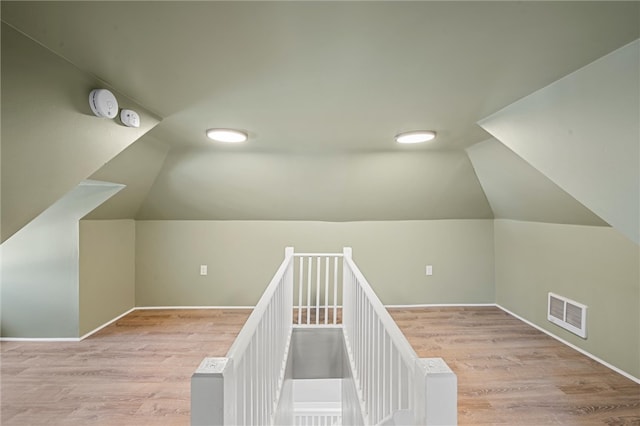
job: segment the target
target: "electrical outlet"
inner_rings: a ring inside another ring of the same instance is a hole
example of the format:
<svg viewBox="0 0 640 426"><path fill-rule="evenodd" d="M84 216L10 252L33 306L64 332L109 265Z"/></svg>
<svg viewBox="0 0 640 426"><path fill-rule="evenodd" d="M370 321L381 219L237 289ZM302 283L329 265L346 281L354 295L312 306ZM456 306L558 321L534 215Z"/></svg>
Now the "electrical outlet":
<svg viewBox="0 0 640 426"><path fill-rule="evenodd" d="M208 272L208 269L207 265L200 265L200 275L205 276L206 276Z"/></svg>
<svg viewBox="0 0 640 426"><path fill-rule="evenodd" d="M432 265L426 265L426 275L428 276L432 276L433 274L433 269Z"/></svg>

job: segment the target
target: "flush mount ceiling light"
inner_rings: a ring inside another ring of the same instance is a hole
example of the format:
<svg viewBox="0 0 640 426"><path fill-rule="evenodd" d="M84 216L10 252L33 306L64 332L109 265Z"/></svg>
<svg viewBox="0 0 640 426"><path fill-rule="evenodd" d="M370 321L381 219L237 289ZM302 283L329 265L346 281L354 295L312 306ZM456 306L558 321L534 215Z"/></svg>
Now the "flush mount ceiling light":
<svg viewBox="0 0 640 426"><path fill-rule="evenodd" d="M206 133L207 137L215 141L229 143L237 143L246 141L248 137L247 133L242 131L233 129L217 128L207 129Z"/></svg>
<svg viewBox="0 0 640 426"><path fill-rule="evenodd" d="M410 144L421 143L433 140L436 136L436 132L427 130L421 130L419 131L412 131L401 133L395 136L395 140L399 143L406 144Z"/></svg>

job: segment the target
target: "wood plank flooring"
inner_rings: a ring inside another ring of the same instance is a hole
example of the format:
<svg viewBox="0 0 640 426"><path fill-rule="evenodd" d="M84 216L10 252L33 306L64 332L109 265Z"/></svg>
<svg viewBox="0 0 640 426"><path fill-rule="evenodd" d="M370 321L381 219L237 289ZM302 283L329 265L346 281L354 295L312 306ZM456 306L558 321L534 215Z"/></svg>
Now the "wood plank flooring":
<svg viewBox="0 0 640 426"><path fill-rule="evenodd" d="M76 343L41 343L1 342L1 397L0 425L103 425L107 426L188 425L190 421L190 377L205 356L224 356L249 315L251 310L141 310L135 311L83 341Z"/></svg>
<svg viewBox="0 0 640 426"><path fill-rule="evenodd" d="M204 356L224 356L250 313L246 310L141 310L132 313L80 343L1 342L0 425L101 425L110 426L189 425L189 391L191 375ZM391 314L421 357L443 357L459 377L459 425L597 425L640 425L640 386L543 334L496 308L463 308L391 309Z"/></svg>
<svg viewBox="0 0 640 426"><path fill-rule="evenodd" d="M392 309L388 310L420 357L442 357L458 377L458 413L460 425L640 425L640 386L495 307L467 308Z"/></svg>

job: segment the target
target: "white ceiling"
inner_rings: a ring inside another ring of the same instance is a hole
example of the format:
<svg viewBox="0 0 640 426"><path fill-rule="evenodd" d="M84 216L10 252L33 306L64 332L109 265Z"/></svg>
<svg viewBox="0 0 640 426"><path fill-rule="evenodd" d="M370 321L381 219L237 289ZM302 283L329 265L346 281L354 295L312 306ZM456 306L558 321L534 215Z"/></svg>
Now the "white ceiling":
<svg viewBox="0 0 640 426"><path fill-rule="evenodd" d="M131 191L124 190L115 197L130 197L118 215L152 219L304 219L333 220L471 218L494 217L465 149L489 138L477 121L638 37L638 2L186 2L2 2L2 20L162 117L163 121L138 142L157 146L162 155L143 156L142 149L129 148L97 174L101 178L129 184ZM240 146L221 146L205 139L206 128L230 127L248 130L251 140ZM432 144L408 147L395 145L392 137L401 130L436 129L439 138Z"/></svg>

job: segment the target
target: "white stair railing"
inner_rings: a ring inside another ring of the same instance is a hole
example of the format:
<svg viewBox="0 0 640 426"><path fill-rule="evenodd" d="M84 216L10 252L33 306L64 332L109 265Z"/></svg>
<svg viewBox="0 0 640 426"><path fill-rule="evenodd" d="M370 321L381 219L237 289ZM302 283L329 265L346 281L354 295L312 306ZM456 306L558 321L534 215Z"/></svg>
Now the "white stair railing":
<svg viewBox="0 0 640 426"><path fill-rule="evenodd" d="M228 352L226 358L205 358L191 378L191 424L207 426L224 425L272 425L284 379L293 323L293 247L288 247L285 251L285 258L269 285Z"/></svg>
<svg viewBox="0 0 640 426"><path fill-rule="evenodd" d="M191 425L273 425L285 375L294 320L294 257L299 259L297 270L298 282L296 297L297 327L341 327L354 383L362 414L362 425L386 425L403 424L426 425L457 425L457 378L441 358L419 358L353 261L351 248L344 248L343 253L321 254L313 253L297 254L288 246L283 262L225 358L205 358L191 378ZM338 320L340 285L342 289L342 321Z"/></svg>
<svg viewBox="0 0 640 426"><path fill-rule="evenodd" d="M392 424L395 413L413 412L414 425L457 425L457 378L441 358L419 358L352 259L350 248L345 248L343 272L343 329L347 351L363 414L364 425Z"/></svg>
<svg viewBox="0 0 640 426"><path fill-rule="evenodd" d="M294 253L296 259L294 275L298 283L294 287L294 301L298 301L294 310L295 314L295 324L299 326L336 325L340 323L339 316L339 299L342 295L342 253Z"/></svg>
<svg viewBox="0 0 640 426"><path fill-rule="evenodd" d="M301 411L297 412L294 418L294 426L337 426L341 425L341 413L336 413L332 411L326 412L318 410L310 410L306 413Z"/></svg>

